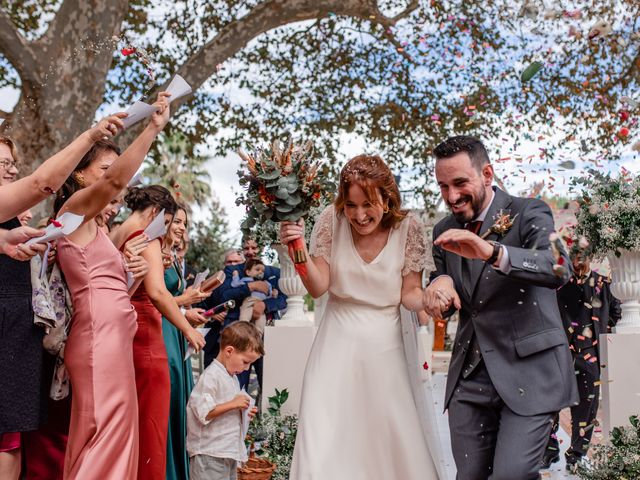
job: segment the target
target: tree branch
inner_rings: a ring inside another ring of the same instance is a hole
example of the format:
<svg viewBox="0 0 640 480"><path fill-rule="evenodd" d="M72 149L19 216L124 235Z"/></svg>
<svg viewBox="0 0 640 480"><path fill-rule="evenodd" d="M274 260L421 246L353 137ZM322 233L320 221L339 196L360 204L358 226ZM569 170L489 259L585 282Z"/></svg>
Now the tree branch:
<svg viewBox="0 0 640 480"><path fill-rule="evenodd" d="M348 16L379 23L387 27L394 25L396 21L406 16L418 7L418 0L413 0L405 10L395 17L386 17L379 9L376 0L327 0L320 2L313 0L270 0L256 6L245 16L228 24L219 31L217 35L190 58L178 69L178 73L190 84L195 92L217 69L217 65L232 57L241 50L254 38L270 30L287 24L326 17L331 14ZM402 48L399 42L393 37L394 46ZM184 97L180 103L188 101L190 97Z"/></svg>
<svg viewBox="0 0 640 480"><path fill-rule="evenodd" d="M407 17L414 11L418 8L419 8L419 0L411 0L410 4L407 7L407 8L394 17L392 18L392 22L394 25L399 21Z"/></svg>
<svg viewBox="0 0 640 480"><path fill-rule="evenodd" d="M42 43L50 44L60 41L63 48L72 50L88 40L98 42L110 37L119 33L121 25L129 8L129 0L111 0L106 2L102 0L64 0L42 39Z"/></svg>
<svg viewBox="0 0 640 480"><path fill-rule="evenodd" d="M7 112L3 110L0 110L0 119L5 119L9 117L11 115L10 112Z"/></svg>
<svg viewBox="0 0 640 480"><path fill-rule="evenodd" d="M0 10L0 51L7 59L15 69L23 82L38 83L38 62L29 42L22 36L10 18L4 10Z"/></svg>

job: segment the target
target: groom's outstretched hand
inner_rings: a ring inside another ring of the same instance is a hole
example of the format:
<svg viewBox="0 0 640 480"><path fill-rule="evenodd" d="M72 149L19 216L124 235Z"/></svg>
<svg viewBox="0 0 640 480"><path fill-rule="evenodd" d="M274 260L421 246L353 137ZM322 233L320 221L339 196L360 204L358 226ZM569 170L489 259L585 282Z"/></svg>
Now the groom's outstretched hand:
<svg viewBox="0 0 640 480"><path fill-rule="evenodd" d="M469 259L478 259L485 260L491 257L493 250L493 246L488 242L477 235L465 229L449 229L443 233L434 241L434 245L439 246L445 250Z"/></svg>
<svg viewBox="0 0 640 480"><path fill-rule="evenodd" d="M461 309L461 304L460 299L457 293L452 278L446 275L441 275L432 281L430 285L425 288L423 295L423 302L425 311L435 320L439 320L443 318L443 313L451 309L452 306L457 309Z"/></svg>

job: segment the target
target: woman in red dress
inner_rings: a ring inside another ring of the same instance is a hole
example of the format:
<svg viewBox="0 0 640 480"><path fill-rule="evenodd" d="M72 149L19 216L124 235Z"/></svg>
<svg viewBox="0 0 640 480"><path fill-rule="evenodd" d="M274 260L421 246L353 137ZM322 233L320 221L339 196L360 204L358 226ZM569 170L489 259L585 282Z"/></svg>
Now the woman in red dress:
<svg viewBox="0 0 640 480"><path fill-rule="evenodd" d="M134 360L139 412L139 446L138 479L151 480L164 480L166 471L166 448L171 390L167 356L162 331L162 314L174 324L197 351L204 345L204 338L190 325L165 285L161 246L161 239L155 239L142 253L149 266L149 271L132 297L132 302L137 313L138 328L134 340ZM170 222L178 206L167 189L157 185L131 189L125 197L125 202L132 212L129 218L113 233L112 240L119 249L130 239L142 234L144 230L162 209L165 213L165 223Z"/></svg>

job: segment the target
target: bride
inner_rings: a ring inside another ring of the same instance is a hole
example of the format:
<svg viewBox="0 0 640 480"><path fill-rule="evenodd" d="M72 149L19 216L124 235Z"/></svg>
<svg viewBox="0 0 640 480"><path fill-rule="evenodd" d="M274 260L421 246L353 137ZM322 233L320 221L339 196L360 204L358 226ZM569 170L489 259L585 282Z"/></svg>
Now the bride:
<svg viewBox="0 0 640 480"><path fill-rule="evenodd" d="M299 427L289 480L437 480L438 452L430 451L426 433L422 429L405 358L399 312L400 304L412 311L423 310L421 276L426 257L424 232L421 224L401 206L400 193L390 170L379 156L360 155L347 162L341 173L337 199L319 216L311 238L307 277L302 279L310 294L316 298L329 291L329 300L306 367L302 394ZM279 237L284 244L303 236L304 224L300 222L282 222ZM435 417L427 414L427 431L436 432Z"/></svg>

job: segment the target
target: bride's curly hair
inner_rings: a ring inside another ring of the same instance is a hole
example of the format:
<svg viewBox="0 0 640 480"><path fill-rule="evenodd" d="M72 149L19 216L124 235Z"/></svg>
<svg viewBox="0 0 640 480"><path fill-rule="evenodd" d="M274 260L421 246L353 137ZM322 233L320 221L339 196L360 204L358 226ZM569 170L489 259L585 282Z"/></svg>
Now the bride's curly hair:
<svg viewBox="0 0 640 480"><path fill-rule="evenodd" d="M343 215L348 195L348 191L352 184L358 184L363 190L369 202L374 205L379 203L378 192L381 196L385 210L381 222L383 229L394 228L407 216L408 211L401 208L401 196L393 174L381 157L377 155L362 154L355 157L347 162L341 171L337 197L335 201L335 210Z"/></svg>

